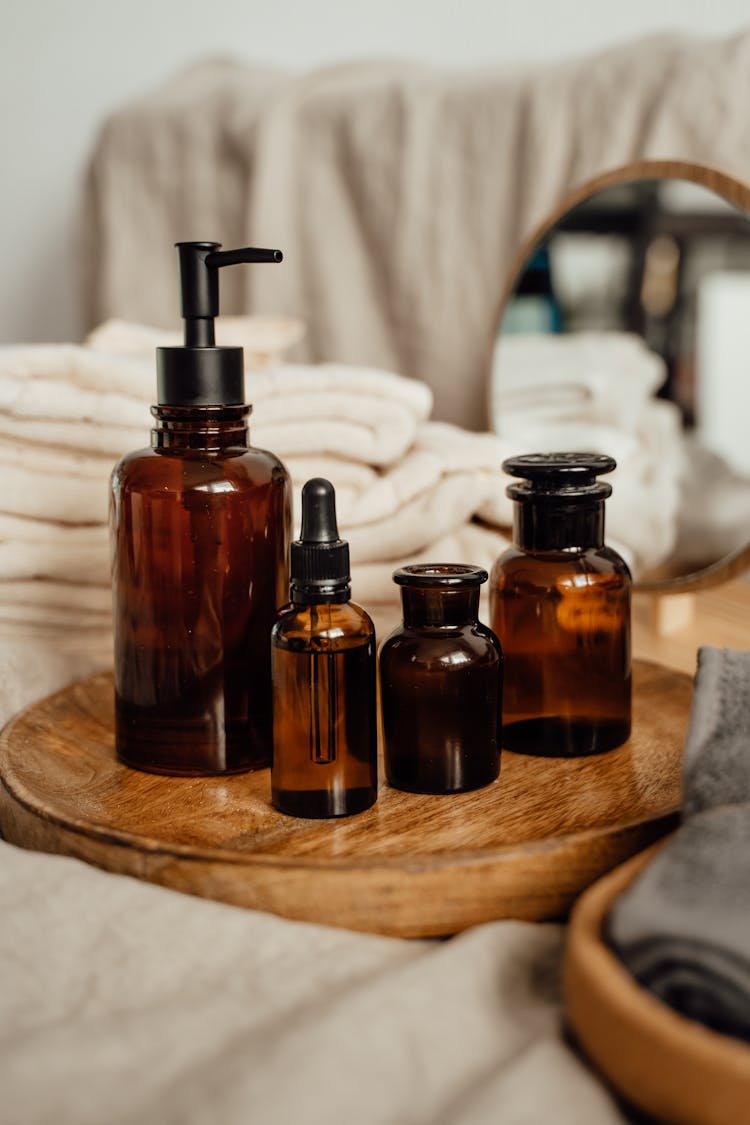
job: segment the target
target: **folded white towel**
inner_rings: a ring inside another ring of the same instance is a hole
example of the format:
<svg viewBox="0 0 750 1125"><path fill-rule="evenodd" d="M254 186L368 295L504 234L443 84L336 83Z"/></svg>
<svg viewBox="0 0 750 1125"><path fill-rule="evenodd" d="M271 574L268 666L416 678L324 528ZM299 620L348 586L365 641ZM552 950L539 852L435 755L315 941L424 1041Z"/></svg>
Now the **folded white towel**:
<svg viewBox="0 0 750 1125"><path fill-rule="evenodd" d="M486 475L478 471L443 475L435 486L400 506L386 519L345 529L353 557L365 561L385 561L422 551L437 540L466 524L477 511L477 500L486 496Z"/></svg>
<svg viewBox="0 0 750 1125"><path fill-rule="evenodd" d="M0 378L0 413L18 421L39 420L54 422L71 420L108 427L116 432L118 428L137 428L143 422L143 403L138 399L106 390L91 390L80 387L70 380L46 378L42 375L20 377L4 370Z"/></svg>
<svg viewBox="0 0 750 1125"><path fill-rule="evenodd" d="M477 498L476 515L489 523L508 528L513 524L513 504L506 494L506 489L509 479L501 471L502 462L511 455L520 451L516 444L496 434L471 432L446 423L430 422L420 427L416 441L420 448L429 450L440 457L443 473L450 473L472 469L483 482L484 495L482 499Z"/></svg>
<svg viewBox="0 0 750 1125"><path fill-rule="evenodd" d="M424 550L406 554L389 561L387 566L382 563L364 563L353 566L352 575L355 598L367 605L392 605L398 601L398 589L392 581L392 573L399 567L412 564L432 562L470 562L483 567L490 571L497 557L509 544L508 538L496 530L476 523L467 523L433 542ZM487 620L488 584L482 588L484 616Z"/></svg>
<svg viewBox="0 0 750 1125"><path fill-rule="evenodd" d="M0 347L0 373L2 377L25 381L48 380L83 390L95 391L104 394L120 394L151 402L155 387L154 355L106 353L85 346L70 344L36 344L31 345L12 345ZM70 411L67 417L76 417Z"/></svg>
<svg viewBox="0 0 750 1125"><path fill-rule="evenodd" d="M500 433L506 415L529 410L555 418L563 416L605 421L617 417L625 429L630 429L643 403L649 400L664 382L666 371L662 359L648 348L641 337L631 333L590 331L559 335L504 334L499 337L495 349L491 390L493 422Z"/></svg>
<svg viewBox="0 0 750 1125"><path fill-rule="evenodd" d="M323 455L285 457L284 463L290 474L293 486L295 515L294 520L295 533L299 530L300 522L301 489L306 481L317 476L330 480L336 488L336 506L339 525L343 527L356 522L358 513L370 491L376 488L382 476L374 467L336 457ZM382 513L376 512L375 517Z"/></svg>
<svg viewBox="0 0 750 1125"><path fill-rule="evenodd" d="M24 622L68 632L83 629L108 629L111 621L111 590L107 587L85 583L27 579L0 581L0 625Z"/></svg>
<svg viewBox="0 0 750 1125"><path fill-rule="evenodd" d="M0 437L0 462L2 481L0 513L78 525L104 522L107 517L108 491L107 484L113 461L109 452L98 455L34 444L24 428L25 440ZM81 425L76 431L81 441ZM18 427L13 427L15 433L20 432Z"/></svg>
<svg viewBox="0 0 750 1125"><path fill-rule="evenodd" d="M295 483L300 485L312 475L326 476L335 484L340 525L350 533L362 528L362 536L378 536L378 522L391 520L409 505L412 517L430 504L447 505L439 514L440 525L457 527L466 521L468 512L498 526L509 526L512 521L512 505L505 495L505 479L500 470L501 463L513 450L509 444L495 435L470 433L450 424L427 421L418 426L413 446L398 463L379 472L365 471L345 460L309 457L304 459L288 458L286 462ZM445 481L459 474L466 491L462 494L446 489ZM416 527L409 533L419 539L423 532ZM439 493L439 501L430 498Z"/></svg>
<svg viewBox="0 0 750 1125"><path fill-rule="evenodd" d="M280 363L285 353L305 335L304 321L285 317L255 316L222 316L216 320L216 343L225 346L243 346L246 367L254 370ZM155 347L181 345L184 339L181 332L170 332L113 318L104 322L89 335L86 342L89 347L103 352L152 358Z"/></svg>
<svg viewBox="0 0 750 1125"><path fill-rule="evenodd" d="M109 579L109 550L107 532L105 524L73 526L32 519L27 519L0 513L0 580L39 578L68 582L78 582L106 585Z"/></svg>

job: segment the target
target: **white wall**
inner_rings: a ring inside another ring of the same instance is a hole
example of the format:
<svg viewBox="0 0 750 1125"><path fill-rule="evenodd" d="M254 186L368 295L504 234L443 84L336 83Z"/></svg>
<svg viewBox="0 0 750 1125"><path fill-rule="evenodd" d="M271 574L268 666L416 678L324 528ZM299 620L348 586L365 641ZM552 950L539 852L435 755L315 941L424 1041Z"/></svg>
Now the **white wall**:
<svg viewBox="0 0 750 1125"><path fill-rule="evenodd" d="M750 23L747 0L616 0L410 0L141 0L4 0L0 64L0 88L4 158L0 187L3 221L2 264L0 268L0 342L76 338L80 331L75 279L72 275L74 217L82 171L99 122L112 109L201 55L224 53L301 69L344 58L401 55L454 66L558 57L591 50L659 30L715 35L730 33Z"/></svg>

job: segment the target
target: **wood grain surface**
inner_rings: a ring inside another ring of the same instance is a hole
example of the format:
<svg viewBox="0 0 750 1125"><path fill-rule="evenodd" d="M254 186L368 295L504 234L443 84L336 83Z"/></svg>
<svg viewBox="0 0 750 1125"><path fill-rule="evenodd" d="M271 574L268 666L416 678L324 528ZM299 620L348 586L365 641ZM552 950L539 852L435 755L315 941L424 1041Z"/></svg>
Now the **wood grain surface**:
<svg viewBox="0 0 750 1125"><path fill-rule="evenodd" d="M692 690L688 676L656 665L637 662L634 669L634 734L627 745L609 754L587 759L555 760L503 754L500 780L485 789L456 796L418 796L381 787L378 804L359 816L335 822L290 819L271 808L269 770L225 778L167 778L133 771L118 764L114 753L112 680L107 674L83 680L20 713L0 736L0 828L7 840L34 849L73 855L103 867L199 895L298 919L399 936L440 936L495 918L545 919L563 916L583 888L672 827L680 799L679 766Z"/></svg>
<svg viewBox="0 0 750 1125"><path fill-rule="evenodd" d="M647 850L598 881L576 902L568 931L563 974L563 987L567 1019L584 1051L614 1087L631 1102L660 1121L684 1125L728 1125L747 1121L750 1104L750 1046L682 1017L638 985L602 939L602 924L613 903L652 858L654 849Z"/></svg>

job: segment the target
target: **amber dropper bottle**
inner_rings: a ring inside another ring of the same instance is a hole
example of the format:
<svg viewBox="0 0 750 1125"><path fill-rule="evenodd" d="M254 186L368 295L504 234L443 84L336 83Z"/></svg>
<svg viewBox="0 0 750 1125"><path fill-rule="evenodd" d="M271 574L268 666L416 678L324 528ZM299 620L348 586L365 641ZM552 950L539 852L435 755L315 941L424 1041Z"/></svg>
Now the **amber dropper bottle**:
<svg viewBox="0 0 750 1125"><path fill-rule="evenodd" d="M377 795L376 675L375 631L370 616L350 599L349 545L338 536L333 485L320 477L308 481L303 489L301 538L291 545L291 603L283 609L272 632L273 739L272 796L274 807L289 815L306 818L342 817L363 811L375 802Z"/></svg>

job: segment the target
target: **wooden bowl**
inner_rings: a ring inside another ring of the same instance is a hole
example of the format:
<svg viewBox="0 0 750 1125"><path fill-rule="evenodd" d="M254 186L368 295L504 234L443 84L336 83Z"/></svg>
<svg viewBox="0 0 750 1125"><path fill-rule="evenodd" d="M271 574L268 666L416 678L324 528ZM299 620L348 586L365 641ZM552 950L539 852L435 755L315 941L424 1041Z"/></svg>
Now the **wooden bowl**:
<svg viewBox="0 0 750 1125"><path fill-rule="evenodd" d="M579 899L571 915L563 972L564 1003L568 1022L588 1058L625 1099L660 1120L678 1125L737 1125L750 1120L750 1047L740 1041L724 1036L680 1015L640 986L602 939L602 924L615 901L663 845L664 840L619 866L591 886Z"/></svg>

